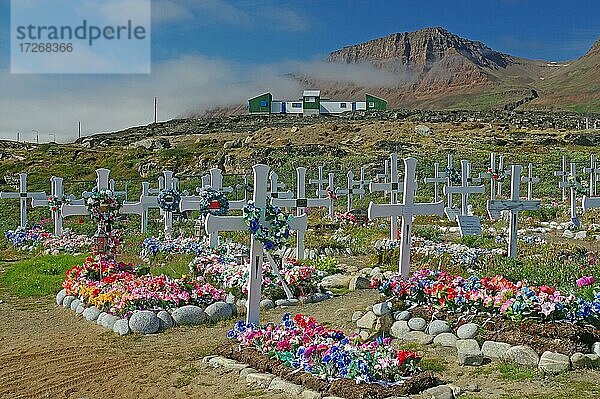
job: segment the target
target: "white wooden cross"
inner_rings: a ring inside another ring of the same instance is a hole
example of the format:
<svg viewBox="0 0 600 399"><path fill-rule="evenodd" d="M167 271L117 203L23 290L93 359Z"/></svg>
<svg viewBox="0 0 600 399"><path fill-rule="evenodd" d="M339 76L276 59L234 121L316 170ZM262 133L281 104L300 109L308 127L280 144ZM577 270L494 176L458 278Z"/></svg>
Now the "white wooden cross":
<svg viewBox="0 0 600 399"><path fill-rule="evenodd" d="M369 189L371 193L378 192L390 193L390 205L397 204L398 193L403 192L403 186L401 186L398 177L398 161L396 152L390 155L389 161L386 160L386 166L390 169L385 171L390 178L390 182L381 183L373 182L369 183ZM398 233L398 217L393 214L390 218L390 241L397 241Z"/></svg>
<svg viewBox="0 0 600 399"><path fill-rule="evenodd" d="M539 177L534 177L533 174L533 167L532 163L528 163L528 176L525 176L521 177L521 182L526 183L527 183L527 200L532 200L533 198L533 184L538 183L540 181Z"/></svg>
<svg viewBox="0 0 600 399"><path fill-rule="evenodd" d="M279 182L278 174L274 171L271 171L269 178L270 178L270 187L269 196L272 198L280 198L284 199L293 197L293 192L289 190L284 192L278 190L283 190L286 186L284 182Z"/></svg>
<svg viewBox="0 0 600 399"><path fill-rule="evenodd" d="M322 193L326 193L323 189L323 185L327 185L330 181L324 177L324 166L319 166L318 169L318 178L316 179L309 179L309 184L317 184L317 196L319 196L319 198L325 197L325 194L319 194Z"/></svg>
<svg viewBox="0 0 600 399"><path fill-rule="evenodd" d="M561 181L559 182L559 186L562 190L562 202L566 201L566 197L567 179L568 174L566 166L566 156L563 155L561 165L562 167L560 171L556 171L554 172L554 176L561 177Z"/></svg>
<svg viewBox="0 0 600 399"><path fill-rule="evenodd" d="M353 208L352 204L353 196L357 194L360 195L365 195L365 190L361 188L355 188L357 183L354 179L354 173L350 170L347 174L347 187L344 189L336 188L335 193L337 195L347 195L347 212L350 212Z"/></svg>
<svg viewBox="0 0 600 399"><path fill-rule="evenodd" d="M213 190L223 192L229 193L233 192L234 188L229 186L223 187L223 175L221 169L215 168L211 168L208 174L202 177L202 187L210 186ZM203 189L198 187L196 190L198 193Z"/></svg>
<svg viewBox="0 0 600 399"><path fill-rule="evenodd" d="M454 207L453 200L452 191L446 192L447 198L447 202L445 208L445 213L447 217L450 221L454 221L458 215L458 211ZM447 158L447 170L451 170L453 167L453 155L448 153ZM450 173L446 173L446 187L452 187L453 185Z"/></svg>
<svg viewBox="0 0 600 399"><path fill-rule="evenodd" d="M62 178L54 176L50 178L51 188L51 195L56 198L61 199L64 193L63 180ZM54 233L57 237L63 234L63 218L60 207L52 211L52 216L54 223ZM41 199L32 198L32 207L47 207L49 203L49 198ZM70 195L68 199L71 204L83 204L85 200L76 200L74 196Z"/></svg>
<svg viewBox="0 0 600 399"><path fill-rule="evenodd" d="M589 196L593 198L596 194L596 183L600 175L600 170L597 166L596 158L594 154L590 154L590 167L584 168L583 171L585 173L589 173L590 177L589 184Z"/></svg>
<svg viewBox="0 0 600 399"><path fill-rule="evenodd" d="M370 181L365 179L365 168L363 165L360 169L360 179L357 183L360 189L364 189L366 184L370 183ZM359 194L359 198L362 199L364 196L364 194Z"/></svg>
<svg viewBox="0 0 600 399"><path fill-rule="evenodd" d="M291 198L287 199L277 198L272 198L272 204L276 206L288 208L296 208L296 217L300 217L305 214L305 208L324 207L328 207L330 202L328 198L306 198L306 173L307 169L303 167L297 167L297 189L296 198ZM296 252L297 259L304 259L304 240L305 230L301 229L297 229Z"/></svg>
<svg viewBox="0 0 600 399"><path fill-rule="evenodd" d="M499 160L498 169L498 173L500 174L504 173L504 174L508 175L511 173L507 173L507 172L504 168L504 161L505 157L500 155ZM502 182L499 178L497 184L497 195L501 197L502 195Z"/></svg>
<svg viewBox="0 0 600 399"><path fill-rule="evenodd" d="M494 177L494 172L496 169L496 153L492 152L490 155L490 162L489 171L483 172L479 174L480 178L489 178L490 182L490 200L496 200L497 181Z"/></svg>
<svg viewBox="0 0 600 399"><path fill-rule="evenodd" d="M577 171L575 163L570 163L570 172L568 176L573 178L573 183L570 187L570 213L572 224L573 222L578 228L580 224L577 214L577 209L576 200L577 194L576 187L574 187L575 183L577 180ZM564 184L565 188L569 186L568 177L567 179Z"/></svg>
<svg viewBox="0 0 600 399"><path fill-rule="evenodd" d="M488 200L487 207L493 211L498 212L505 210L510 211L509 224L509 232L508 255L513 258L516 257L517 251L518 214L520 211L531 210L538 210L540 207L540 200L520 200L520 189L522 166L520 165L512 165L511 172L511 195L509 200Z"/></svg>
<svg viewBox="0 0 600 399"><path fill-rule="evenodd" d="M447 181L446 172L440 172L439 167L439 163L435 162L434 165L434 177L431 178L427 177L424 178L424 184L434 184L434 202L438 202L440 200L439 196L439 192L438 185L440 184L444 185Z"/></svg>
<svg viewBox="0 0 600 399"><path fill-rule="evenodd" d="M148 210L152 208L159 208L157 200L157 196L151 196L150 193L149 182L142 182L142 191L138 202L124 202L120 210L120 214L133 214L140 215L141 219L141 233L145 234L147 232L148 218Z"/></svg>
<svg viewBox="0 0 600 399"><path fill-rule="evenodd" d="M84 203L66 204L61 205L61 213L63 217L74 216L84 216L89 214L87 207L84 200ZM96 188L98 191L107 190L109 187L109 181L110 169L101 168L96 170Z"/></svg>
<svg viewBox="0 0 600 399"><path fill-rule="evenodd" d="M334 196L334 173L329 173L328 176L328 181L327 179L328 184L325 189L317 189L316 194L319 199L325 197L329 202L328 209L329 207L329 218L332 219L334 218L334 198L327 197L330 195Z"/></svg>
<svg viewBox="0 0 600 399"><path fill-rule="evenodd" d="M168 237L172 233L173 225L173 211L163 210L164 216L164 232ZM164 190L175 190L177 182L173 176L173 171L163 171L164 179Z"/></svg>
<svg viewBox="0 0 600 399"><path fill-rule="evenodd" d="M258 240L252 234L251 238L249 274L249 285L247 305L247 315L246 319L247 323L251 323L258 324L260 320L260 309L263 255L266 255L273 267L274 262L271 263L272 258L264 249L263 243ZM268 194L267 187L270 167L263 164L258 164L253 167L254 173L254 186L253 197L254 205L263 210L260 223L265 224L264 208L265 210ZM217 216L211 214L207 215L205 226L207 234L214 232L225 231L248 231L248 227L245 222L242 216ZM306 229L307 225L307 215L294 218L290 223L290 230Z"/></svg>
<svg viewBox="0 0 600 399"><path fill-rule="evenodd" d="M468 215L468 198L469 194L480 194L485 193L485 188L483 185L477 186L470 186L470 168L469 161L465 160L461 160L461 186L448 186L444 187L444 194L455 193L461 195L461 215L465 216Z"/></svg>
<svg viewBox="0 0 600 399"><path fill-rule="evenodd" d="M414 158L404 158L405 167L404 196L402 204L377 204L370 202L368 210L368 216L370 220L380 217L402 217L401 240L399 263L399 270L403 278L408 279L410 271L410 262L411 230L413 217L417 215L433 215L443 216L444 210L444 202L440 201L436 203L414 203L416 168L417 160Z"/></svg>
<svg viewBox="0 0 600 399"><path fill-rule="evenodd" d="M19 173L19 192L0 192L0 199L20 199L20 227L26 227L27 223L27 199L47 199L47 194L44 192L27 192L27 173Z"/></svg>

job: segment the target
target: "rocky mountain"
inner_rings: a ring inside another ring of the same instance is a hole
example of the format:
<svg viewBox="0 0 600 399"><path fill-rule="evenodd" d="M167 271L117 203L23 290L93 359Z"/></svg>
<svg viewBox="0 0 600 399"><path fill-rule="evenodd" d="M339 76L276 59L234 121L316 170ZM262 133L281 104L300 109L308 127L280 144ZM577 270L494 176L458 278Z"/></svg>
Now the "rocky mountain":
<svg viewBox="0 0 600 399"><path fill-rule="evenodd" d="M393 73L397 78L397 83L384 87L364 87L316 80L307 75L297 77L303 84L321 88L327 96L334 98L345 98L369 92L386 97L392 107L401 107L439 109L486 109L493 108L512 109L525 106L536 108L548 101L560 108L569 108L576 100L569 95L569 86L572 78L591 79L598 73L598 44L583 58L568 65L516 57L493 50L481 42L462 38L440 27L434 27L412 32L397 33L340 49L329 54L327 61L331 63L356 64L369 63L382 70ZM553 93L559 95L554 99L540 98L540 90L544 95ZM592 98L595 90L589 90ZM588 100L581 98L583 104Z"/></svg>
<svg viewBox="0 0 600 399"><path fill-rule="evenodd" d="M568 109L581 112L599 111L600 107L600 40L598 40L584 56L559 68L551 75L542 81L539 86L540 90L540 97L528 104L528 108L547 109Z"/></svg>

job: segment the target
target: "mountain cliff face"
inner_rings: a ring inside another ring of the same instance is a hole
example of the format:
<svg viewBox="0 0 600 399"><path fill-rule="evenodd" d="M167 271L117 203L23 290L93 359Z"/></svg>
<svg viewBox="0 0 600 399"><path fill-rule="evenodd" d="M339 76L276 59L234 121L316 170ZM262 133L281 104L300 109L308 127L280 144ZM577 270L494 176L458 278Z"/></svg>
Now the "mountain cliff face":
<svg viewBox="0 0 600 399"><path fill-rule="evenodd" d="M386 97L392 107L445 108L502 108L531 96L531 91L543 76L550 72L545 62L528 60L508 55L492 50L483 43L462 38L442 28L425 28L415 32L396 33L385 37L354 45L332 52L326 60L331 63L358 64L369 63L379 69L396 74L397 84L386 87L342 87L332 82L316 81L307 76L299 77L303 83L321 88L326 95L339 97L370 92Z"/></svg>

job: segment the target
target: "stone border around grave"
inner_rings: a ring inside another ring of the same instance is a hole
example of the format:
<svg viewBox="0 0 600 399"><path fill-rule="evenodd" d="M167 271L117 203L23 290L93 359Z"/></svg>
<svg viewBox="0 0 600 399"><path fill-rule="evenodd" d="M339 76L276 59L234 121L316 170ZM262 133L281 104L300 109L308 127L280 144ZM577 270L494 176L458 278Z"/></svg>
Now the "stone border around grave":
<svg viewBox="0 0 600 399"><path fill-rule="evenodd" d="M239 379L245 381L247 385L256 388L264 389L270 392L275 392L282 393L292 398L313 399L344 399L337 396L324 396L319 392L304 387L267 372L260 371L245 363L217 355L210 355L203 358L202 362L216 369L222 368L228 371L239 372ZM441 398L452 399L461 395L461 389L452 385L437 385L420 393L433 398ZM408 396L399 397L395 396L387 399L408 399Z"/></svg>
<svg viewBox="0 0 600 399"><path fill-rule="evenodd" d="M231 319L246 314L246 299L235 300L235 298L229 297L227 302L219 301L204 307L189 305L169 310L137 310L127 319L118 317L101 311L95 306L85 307L81 299L66 294L66 290L64 289L56 294L56 304L65 308L69 308L84 319L102 326L121 336L133 333L152 334L164 331L175 326L182 326L201 325ZM261 309L266 310L278 307L283 309L301 304L317 303L331 298L333 294L329 293L317 293L302 299L281 299L274 301L266 298L260 302Z"/></svg>
<svg viewBox="0 0 600 399"><path fill-rule="evenodd" d="M570 356L555 352L547 351L540 355L530 347L525 345L518 345L514 346L504 342L486 341L480 346L476 339L478 333L479 325L472 323L467 323L460 326L454 331L446 321L439 319L428 322L420 317L412 317L411 312L407 310L392 312L392 302L381 302L367 308L366 312L356 311L352 316L352 320L357 326L359 335L364 339L383 333L402 341L415 342L424 345L436 344L445 347L457 349L457 363L462 366L480 366L484 364L484 360L502 361L528 367L537 368L543 373L554 374L576 369L600 369L600 342L595 342L586 354L578 352Z"/></svg>

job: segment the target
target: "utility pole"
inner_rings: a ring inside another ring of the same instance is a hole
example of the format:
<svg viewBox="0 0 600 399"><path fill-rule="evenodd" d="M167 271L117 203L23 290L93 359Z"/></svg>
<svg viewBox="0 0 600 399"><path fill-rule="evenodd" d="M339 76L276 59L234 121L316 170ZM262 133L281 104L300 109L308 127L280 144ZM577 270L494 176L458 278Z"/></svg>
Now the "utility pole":
<svg viewBox="0 0 600 399"><path fill-rule="evenodd" d="M81 137L81 121L79 121L78 124L78 139L82 138Z"/></svg>
<svg viewBox="0 0 600 399"><path fill-rule="evenodd" d="M154 97L154 124L158 123L157 122L157 97Z"/></svg>

